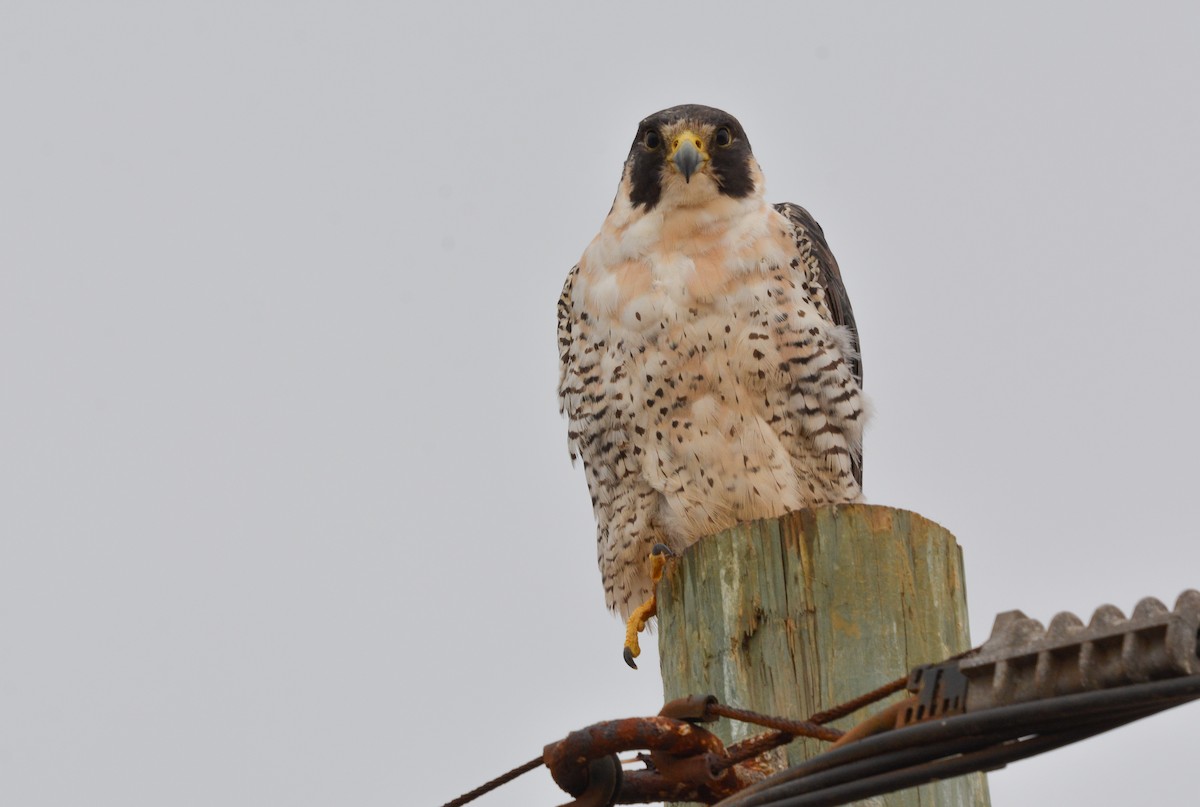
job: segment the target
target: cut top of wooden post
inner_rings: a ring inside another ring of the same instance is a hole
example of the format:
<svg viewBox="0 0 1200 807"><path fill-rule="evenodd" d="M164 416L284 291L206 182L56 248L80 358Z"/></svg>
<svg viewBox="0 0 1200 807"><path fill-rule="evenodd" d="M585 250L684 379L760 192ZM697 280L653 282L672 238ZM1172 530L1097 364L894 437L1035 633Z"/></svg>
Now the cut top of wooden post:
<svg viewBox="0 0 1200 807"><path fill-rule="evenodd" d="M658 590L659 647L666 700L693 694L713 694L723 703L774 715L803 718L846 701L907 674L912 667L941 660L970 648L962 555L953 535L936 523L909 511L870 505L840 505L790 513L782 517L745 524L700 540L670 566ZM980 773L872 801L888 805L988 805L986 781ZM761 732L760 727L722 721L716 731L727 744ZM788 765L818 754L826 744L803 739L788 747ZM882 707L878 703L838 723L845 728Z"/></svg>

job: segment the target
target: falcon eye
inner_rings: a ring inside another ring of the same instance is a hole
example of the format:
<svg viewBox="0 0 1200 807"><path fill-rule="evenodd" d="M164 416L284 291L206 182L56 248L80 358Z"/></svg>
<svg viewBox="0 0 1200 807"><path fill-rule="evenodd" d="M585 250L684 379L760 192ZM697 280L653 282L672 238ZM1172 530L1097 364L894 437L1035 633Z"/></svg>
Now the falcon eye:
<svg viewBox="0 0 1200 807"><path fill-rule="evenodd" d="M720 147L728 147L732 142L732 135L730 131L727 127L721 127L716 131L714 141Z"/></svg>
<svg viewBox="0 0 1200 807"><path fill-rule="evenodd" d="M649 130L646 134L643 142L647 149L654 150L658 149L661 144L661 138L657 132L653 130Z"/></svg>

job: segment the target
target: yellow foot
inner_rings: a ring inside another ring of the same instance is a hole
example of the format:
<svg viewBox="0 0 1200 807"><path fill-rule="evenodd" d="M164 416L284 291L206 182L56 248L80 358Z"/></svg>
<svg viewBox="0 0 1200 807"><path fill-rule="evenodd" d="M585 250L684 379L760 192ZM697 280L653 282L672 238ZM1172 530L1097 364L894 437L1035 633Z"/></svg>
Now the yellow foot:
<svg viewBox="0 0 1200 807"><path fill-rule="evenodd" d="M659 543L653 546L650 559L651 567L652 590L650 598L635 609L627 620L624 653L624 660L632 669L638 669L634 659L640 655L640 647L637 636L645 627L649 619L657 614L656 587L662 576L667 559L674 556L674 552L664 544Z"/></svg>

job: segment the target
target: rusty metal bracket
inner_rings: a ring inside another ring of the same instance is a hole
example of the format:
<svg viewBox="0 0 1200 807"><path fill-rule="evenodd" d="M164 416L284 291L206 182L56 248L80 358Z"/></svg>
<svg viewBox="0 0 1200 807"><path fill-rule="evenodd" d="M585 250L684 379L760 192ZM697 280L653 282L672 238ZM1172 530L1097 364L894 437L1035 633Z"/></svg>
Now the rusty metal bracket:
<svg viewBox="0 0 1200 807"><path fill-rule="evenodd" d="M575 799L561 807L610 807L615 804L622 782L622 770L619 758L613 754L589 760L587 770L587 786Z"/></svg>
<svg viewBox="0 0 1200 807"><path fill-rule="evenodd" d="M691 722L699 722L704 723L717 721L719 717L711 712L711 707L718 704L718 699L712 695L692 695L667 702L660 711L658 715Z"/></svg>
<svg viewBox="0 0 1200 807"><path fill-rule="evenodd" d="M727 757L725 747L715 735L691 723L670 717L656 716L602 722L573 732L564 739L544 747L543 758L557 785L577 799L571 807L657 801L697 801L713 803L735 792L747 783L744 774L736 768L724 769L717 763ZM615 794L604 796L601 784L593 786L593 761L616 754L639 750L649 750L649 764L646 770L622 770Z"/></svg>

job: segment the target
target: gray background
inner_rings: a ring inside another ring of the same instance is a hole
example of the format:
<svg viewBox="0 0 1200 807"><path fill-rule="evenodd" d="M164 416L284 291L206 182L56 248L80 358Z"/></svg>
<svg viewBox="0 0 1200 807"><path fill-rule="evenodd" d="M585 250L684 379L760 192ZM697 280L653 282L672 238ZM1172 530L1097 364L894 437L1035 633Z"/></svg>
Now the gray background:
<svg viewBox="0 0 1200 807"><path fill-rule="evenodd" d="M1195 506L1200 183L1200 14L1194 4L863 4L485 4L415 8L397 3L5 3L0 11L0 795L3 805L436 805L537 754L544 744L594 720L653 713L661 702L654 652L634 674L620 662L621 626L604 611L583 472L570 468L556 402L555 303L564 277L606 215L638 119L664 106L695 101L729 109L745 124L775 199L804 203L824 225L855 303L875 417L865 442L868 499L916 510L952 528L965 550L974 638L986 638L995 612L1017 607L1038 618L1177 593L1200 582ZM1192 706L992 775L995 805L1192 803L1198 707ZM480 804L556 804L564 798L540 771Z"/></svg>

